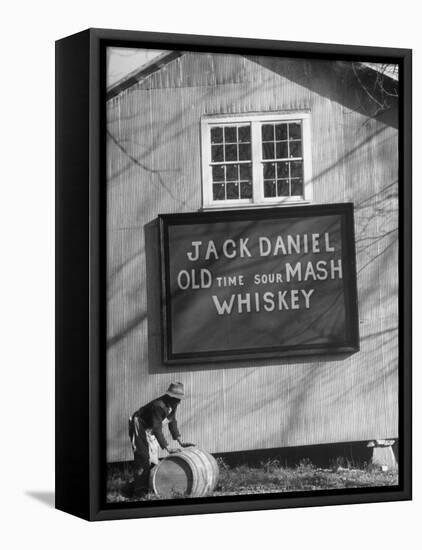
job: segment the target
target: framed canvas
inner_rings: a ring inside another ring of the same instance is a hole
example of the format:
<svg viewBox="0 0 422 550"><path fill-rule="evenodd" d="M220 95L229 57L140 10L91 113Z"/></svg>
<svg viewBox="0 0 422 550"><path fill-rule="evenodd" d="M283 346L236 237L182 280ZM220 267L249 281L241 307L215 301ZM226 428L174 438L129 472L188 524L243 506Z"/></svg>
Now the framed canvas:
<svg viewBox="0 0 422 550"><path fill-rule="evenodd" d="M56 42L56 507L88 520L101 520L411 499L411 50L91 29Z"/></svg>

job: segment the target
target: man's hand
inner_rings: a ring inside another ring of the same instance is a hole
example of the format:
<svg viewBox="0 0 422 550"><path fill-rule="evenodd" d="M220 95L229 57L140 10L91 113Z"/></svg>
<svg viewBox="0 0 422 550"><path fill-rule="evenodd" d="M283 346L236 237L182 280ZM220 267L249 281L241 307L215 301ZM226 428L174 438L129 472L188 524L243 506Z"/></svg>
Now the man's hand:
<svg viewBox="0 0 422 550"><path fill-rule="evenodd" d="M192 447L196 445L192 443L183 442L181 438L179 437L177 440L177 441L182 448Z"/></svg>
<svg viewBox="0 0 422 550"><path fill-rule="evenodd" d="M167 448L167 452L170 454L175 454L181 452L181 449L177 448Z"/></svg>

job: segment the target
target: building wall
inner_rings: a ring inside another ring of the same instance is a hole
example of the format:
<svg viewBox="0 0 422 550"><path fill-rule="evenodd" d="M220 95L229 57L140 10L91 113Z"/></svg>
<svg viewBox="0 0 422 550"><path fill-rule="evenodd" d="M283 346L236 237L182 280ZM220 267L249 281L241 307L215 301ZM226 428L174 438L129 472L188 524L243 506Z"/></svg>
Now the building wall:
<svg viewBox="0 0 422 550"><path fill-rule="evenodd" d="M397 327L398 323L397 284L397 123L395 110L374 118L375 109L357 82L349 64L270 58L246 58L241 56L186 53L108 102L107 191L108 268L107 457L110 462L132 458L127 433L127 418L137 407L163 392L171 380L184 382L188 396L180 408L179 423L183 436L212 452L222 452L394 437L398 435L397 350ZM158 214L200 210L201 202L200 117L204 114L310 109L311 114L314 203L354 202L355 214L361 351L348 357L233 362L176 368L162 365L159 302L159 255L156 219Z"/></svg>

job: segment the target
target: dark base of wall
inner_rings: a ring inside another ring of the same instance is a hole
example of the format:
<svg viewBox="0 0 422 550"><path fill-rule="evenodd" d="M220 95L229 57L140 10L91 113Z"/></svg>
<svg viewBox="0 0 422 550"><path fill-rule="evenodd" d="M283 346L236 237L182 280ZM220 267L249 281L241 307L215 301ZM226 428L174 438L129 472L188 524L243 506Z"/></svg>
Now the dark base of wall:
<svg viewBox="0 0 422 550"><path fill-rule="evenodd" d="M225 463L232 467L247 464L251 466L256 466L269 460L278 460L283 467L294 467L304 460L308 460L316 466L322 468L331 466L336 462L342 466L361 467L371 462L373 449L367 447L368 440L355 442L338 443L304 446L268 449L226 453L219 453L214 455L216 458L221 457ZM398 459L398 440L396 440L393 450L397 461Z"/></svg>

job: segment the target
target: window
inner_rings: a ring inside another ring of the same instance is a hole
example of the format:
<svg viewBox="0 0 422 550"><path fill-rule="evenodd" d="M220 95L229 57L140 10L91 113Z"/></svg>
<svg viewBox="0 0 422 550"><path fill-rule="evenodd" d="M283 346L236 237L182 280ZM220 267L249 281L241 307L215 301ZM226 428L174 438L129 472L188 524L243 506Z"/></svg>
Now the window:
<svg viewBox="0 0 422 550"><path fill-rule="evenodd" d="M312 201L309 113L267 113L260 115L214 116L204 117L201 122L202 132L203 201L203 206L219 208L231 206L280 205Z"/></svg>

